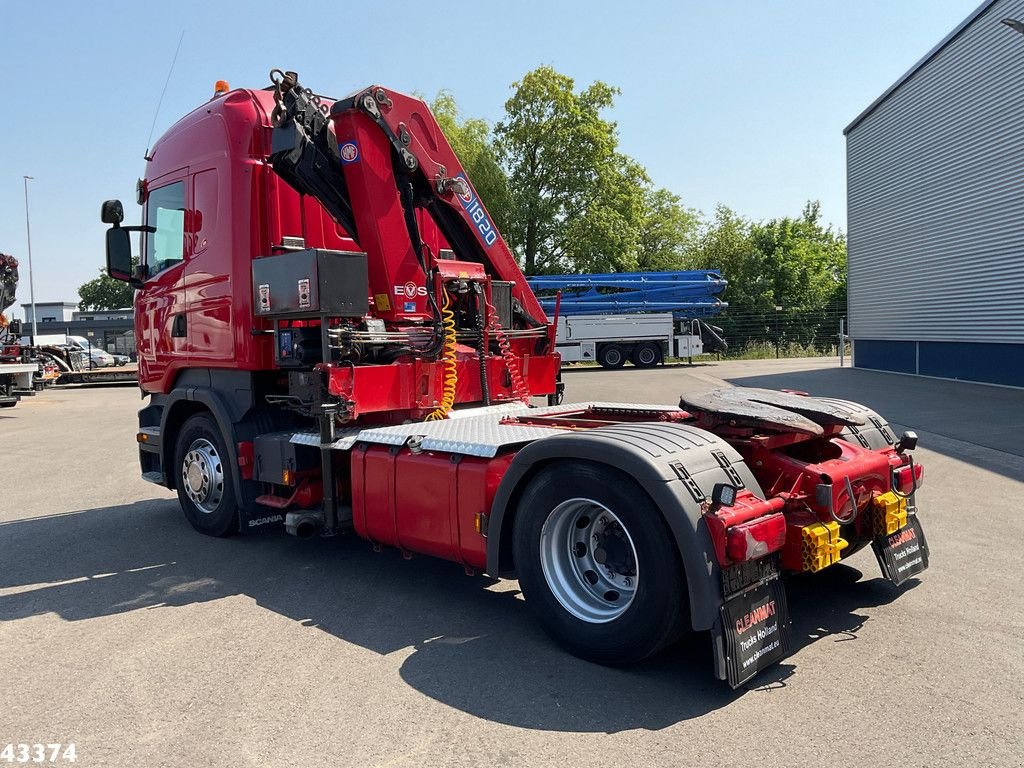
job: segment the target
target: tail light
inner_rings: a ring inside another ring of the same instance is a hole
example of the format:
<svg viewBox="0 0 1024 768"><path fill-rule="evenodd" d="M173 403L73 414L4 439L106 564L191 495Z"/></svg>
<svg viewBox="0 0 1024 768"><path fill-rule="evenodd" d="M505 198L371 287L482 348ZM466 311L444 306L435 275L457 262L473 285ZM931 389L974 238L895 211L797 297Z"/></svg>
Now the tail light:
<svg viewBox="0 0 1024 768"><path fill-rule="evenodd" d="M786 541L786 525L785 516L781 513L767 516L751 522L734 526L728 529L726 540L726 553L729 559L736 562L742 562L758 559L781 549Z"/></svg>
<svg viewBox="0 0 1024 768"><path fill-rule="evenodd" d="M782 498L776 497L766 500L759 499L748 490L739 490L731 506L714 505L704 515L719 564L724 567L737 563L755 560L777 551L784 545L786 536L786 522L782 512L785 502Z"/></svg>
<svg viewBox="0 0 1024 768"><path fill-rule="evenodd" d="M912 460L907 464L902 466L894 470L893 483L894 488L900 493L904 495L908 495L920 488L923 483L923 479L924 469L922 464L916 463Z"/></svg>

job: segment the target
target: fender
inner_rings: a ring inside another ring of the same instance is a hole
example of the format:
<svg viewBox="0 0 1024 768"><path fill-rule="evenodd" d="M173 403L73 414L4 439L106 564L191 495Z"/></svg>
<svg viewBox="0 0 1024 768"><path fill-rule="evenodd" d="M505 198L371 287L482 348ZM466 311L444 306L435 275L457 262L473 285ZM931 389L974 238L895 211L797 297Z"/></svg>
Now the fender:
<svg viewBox="0 0 1024 768"><path fill-rule="evenodd" d="M254 403L252 378L250 372L203 369L192 369L179 376L172 391L165 395L151 397L151 404L160 408L160 426L162 469L166 486L173 488L173 466L176 431L168 429L182 403L197 403L210 413L217 425L225 445L232 458L229 462L232 480L238 493L239 509L239 529L244 530L243 519L246 514L247 500L246 485L234 456L239 441L254 439L256 428L246 418Z"/></svg>
<svg viewBox="0 0 1024 768"><path fill-rule="evenodd" d="M211 388L203 387L175 388L165 399L161 424L161 435L168 435L168 421L176 411L176 406L182 402L195 402L203 405L216 421L227 450L233 454L236 449L238 438L229 408L221 394ZM168 487L172 487L173 479L172 465L175 446L172 441L164 444L163 457L163 469L168 482ZM229 461L235 488L241 488L241 480L237 461Z"/></svg>
<svg viewBox="0 0 1024 768"><path fill-rule="evenodd" d="M560 460L580 459L607 465L627 473L639 483L662 513L674 537L684 568L689 596L693 630L707 630L713 626L722 602L721 575L708 530L702 521L701 500L710 499L714 484L721 483L740 484L764 499L763 492L739 454L727 443L710 432L685 424L655 423L635 423L609 426L537 440L519 451L502 479L493 502L488 528L487 569L492 576L514 574L510 545L518 498L534 472L544 466Z"/></svg>
<svg viewBox="0 0 1024 768"><path fill-rule="evenodd" d="M862 416L867 419L867 424L859 427L846 427L840 434L840 438L854 444L859 444L865 448L876 450L894 445L896 441L896 434L885 418L866 406L856 402L833 398L817 397L822 400L833 405L846 408L850 413Z"/></svg>

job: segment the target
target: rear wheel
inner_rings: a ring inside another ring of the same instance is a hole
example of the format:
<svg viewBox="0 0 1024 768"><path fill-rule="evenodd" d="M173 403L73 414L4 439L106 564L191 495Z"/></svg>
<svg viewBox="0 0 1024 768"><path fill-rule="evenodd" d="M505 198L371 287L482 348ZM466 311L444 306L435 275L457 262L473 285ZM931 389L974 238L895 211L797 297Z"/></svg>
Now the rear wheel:
<svg viewBox="0 0 1024 768"><path fill-rule="evenodd" d="M598 352L598 361L600 365L606 368L617 369L623 367L626 361L626 354L622 347L615 344L608 344L601 347Z"/></svg>
<svg viewBox="0 0 1024 768"><path fill-rule="evenodd" d="M661 361L662 356L659 345L652 343L642 343L635 346L633 350L630 358L633 365L639 368L651 368L657 366Z"/></svg>
<svg viewBox="0 0 1024 768"><path fill-rule="evenodd" d="M677 639L685 627L687 601L684 577L672 535L656 507L632 478L604 465L583 462L559 462L541 471L529 484L518 506L514 532L514 553L521 587L528 604L551 637L573 654L595 662L614 665L634 663L651 655Z"/></svg>
<svg viewBox="0 0 1024 768"><path fill-rule="evenodd" d="M232 483L228 456L215 421L208 414L198 414L189 418L182 427L176 443L174 472L178 497L186 518L197 531L214 536L228 536L237 529L237 507L235 490Z"/></svg>

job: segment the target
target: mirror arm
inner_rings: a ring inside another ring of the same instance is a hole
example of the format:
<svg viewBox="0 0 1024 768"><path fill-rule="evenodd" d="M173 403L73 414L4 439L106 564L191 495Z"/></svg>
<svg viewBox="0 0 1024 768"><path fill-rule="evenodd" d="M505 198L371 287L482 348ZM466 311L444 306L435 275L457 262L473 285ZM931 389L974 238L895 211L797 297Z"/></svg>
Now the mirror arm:
<svg viewBox="0 0 1024 768"><path fill-rule="evenodd" d="M154 233L157 231L155 226L147 225L133 226L119 227L115 224L115 228L119 228L131 232L136 232Z"/></svg>

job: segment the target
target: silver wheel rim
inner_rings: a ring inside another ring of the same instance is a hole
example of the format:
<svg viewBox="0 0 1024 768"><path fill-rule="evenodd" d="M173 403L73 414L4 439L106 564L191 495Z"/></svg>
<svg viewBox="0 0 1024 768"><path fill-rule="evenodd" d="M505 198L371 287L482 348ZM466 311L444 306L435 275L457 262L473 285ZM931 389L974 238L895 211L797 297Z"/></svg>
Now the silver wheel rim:
<svg viewBox="0 0 1024 768"><path fill-rule="evenodd" d="M639 350L638 355L638 359L641 364L648 365L653 364L656 359L656 353L652 348L644 347Z"/></svg>
<svg viewBox="0 0 1024 768"><path fill-rule="evenodd" d="M610 365L617 365L624 359L621 351L617 349L609 349L605 354L605 360Z"/></svg>
<svg viewBox="0 0 1024 768"><path fill-rule="evenodd" d="M565 610L580 620L596 624L610 622L622 616L633 602L638 582L638 562L634 545L627 529L613 512L603 505L590 499L574 498L561 503L552 510L542 527L540 541L540 556L543 575L551 592Z"/></svg>
<svg viewBox="0 0 1024 768"><path fill-rule="evenodd" d="M216 511L222 498L224 489L224 479L223 464L215 446L203 437L193 441L184 457L181 470L182 484L186 494L196 507L204 514L211 514Z"/></svg>

